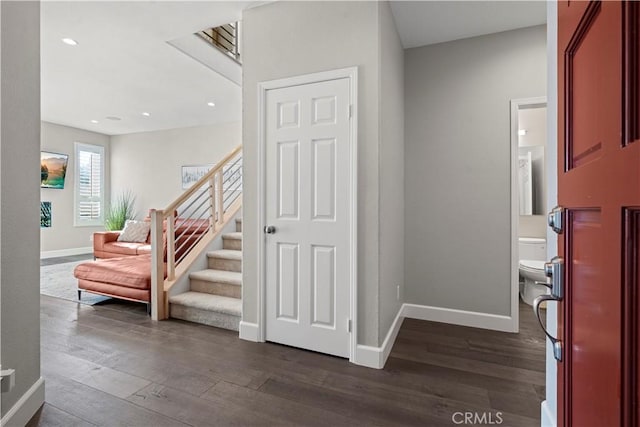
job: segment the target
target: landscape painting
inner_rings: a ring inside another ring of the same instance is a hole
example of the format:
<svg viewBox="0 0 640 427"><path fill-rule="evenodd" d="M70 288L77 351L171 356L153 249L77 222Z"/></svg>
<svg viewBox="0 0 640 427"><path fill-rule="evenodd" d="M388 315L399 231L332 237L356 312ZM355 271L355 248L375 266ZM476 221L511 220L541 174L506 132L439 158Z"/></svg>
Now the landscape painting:
<svg viewBox="0 0 640 427"><path fill-rule="evenodd" d="M182 189L188 189L211 170L215 165L192 165L190 166L182 166Z"/></svg>
<svg viewBox="0 0 640 427"><path fill-rule="evenodd" d="M50 228L52 223L51 208L51 202L41 202L41 228Z"/></svg>
<svg viewBox="0 0 640 427"><path fill-rule="evenodd" d="M67 171L68 155L64 154L41 151L41 187L44 188L63 189L64 187L66 172Z"/></svg>

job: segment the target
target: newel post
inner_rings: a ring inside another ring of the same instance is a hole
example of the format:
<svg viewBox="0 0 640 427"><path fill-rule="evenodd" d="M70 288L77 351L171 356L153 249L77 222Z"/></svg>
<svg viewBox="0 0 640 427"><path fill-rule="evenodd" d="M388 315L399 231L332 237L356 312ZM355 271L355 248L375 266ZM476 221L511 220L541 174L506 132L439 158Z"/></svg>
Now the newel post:
<svg viewBox="0 0 640 427"><path fill-rule="evenodd" d="M151 302L151 314L152 320L161 320L165 318L164 287L164 265L163 230L163 211L152 209L150 213L151 219Z"/></svg>

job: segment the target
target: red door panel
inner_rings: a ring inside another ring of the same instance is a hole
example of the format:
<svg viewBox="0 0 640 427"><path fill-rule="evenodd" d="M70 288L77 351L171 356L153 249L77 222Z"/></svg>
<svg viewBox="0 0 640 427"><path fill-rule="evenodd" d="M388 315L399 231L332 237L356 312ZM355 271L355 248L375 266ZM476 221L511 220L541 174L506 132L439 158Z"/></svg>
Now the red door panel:
<svg viewBox="0 0 640 427"><path fill-rule="evenodd" d="M640 55L638 36L638 4L594 1L588 2L565 1L558 3L558 83L559 87L558 150L558 201L566 210L565 230L559 239L559 253L565 260L565 295L559 306L558 333L563 345L563 358L558 367L558 424L566 426L638 426L638 273L637 269L640 222L640 148L638 122L640 124L638 59Z"/></svg>

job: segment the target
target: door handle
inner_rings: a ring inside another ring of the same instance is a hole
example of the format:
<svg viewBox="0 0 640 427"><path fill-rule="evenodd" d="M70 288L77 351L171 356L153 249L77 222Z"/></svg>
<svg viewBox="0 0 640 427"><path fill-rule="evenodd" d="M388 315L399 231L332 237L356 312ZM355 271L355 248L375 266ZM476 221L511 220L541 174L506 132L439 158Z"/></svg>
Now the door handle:
<svg viewBox="0 0 640 427"><path fill-rule="evenodd" d="M269 225L264 227L264 233L269 234L275 234L276 230L276 227L272 225Z"/></svg>
<svg viewBox="0 0 640 427"><path fill-rule="evenodd" d="M558 361L562 361L562 344L560 340L553 336L548 332L541 319L539 310L542 303L546 301L558 301L562 298L558 298L552 295L541 295L536 298L533 303L533 309L536 317L543 331L552 344L553 348L554 358Z"/></svg>

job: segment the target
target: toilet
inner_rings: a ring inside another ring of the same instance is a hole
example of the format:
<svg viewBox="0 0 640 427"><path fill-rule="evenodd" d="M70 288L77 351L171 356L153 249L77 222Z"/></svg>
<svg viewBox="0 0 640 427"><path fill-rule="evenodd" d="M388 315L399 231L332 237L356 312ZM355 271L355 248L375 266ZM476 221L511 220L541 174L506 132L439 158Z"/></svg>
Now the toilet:
<svg viewBox="0 0 640 427"><path fill-rule="evenodd" d="M546 240L542 238L519 237L519 273L522 280L520 284L520 295L522 300L529 305L533 305L534 299L543 294L549 293L549 288L543 285L536 284L535 282L546 282L547 278L544 272L544 266L546 258Z"/></svg>

